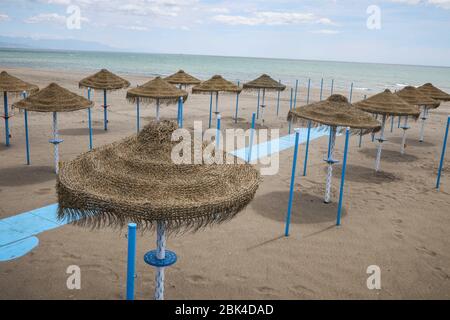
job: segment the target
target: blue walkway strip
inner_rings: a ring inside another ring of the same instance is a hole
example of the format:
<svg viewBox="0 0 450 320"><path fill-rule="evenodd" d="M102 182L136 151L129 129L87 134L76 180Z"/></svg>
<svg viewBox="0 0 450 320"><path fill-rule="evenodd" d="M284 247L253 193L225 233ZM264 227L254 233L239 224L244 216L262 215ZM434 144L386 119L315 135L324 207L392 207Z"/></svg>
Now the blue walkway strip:
<svg viewBox="0 0 450 320"><path fill-rule="evenodd" d="M68 223L68 220L60 221L57 218L57 204L53 204L41 208L6 218L0 220L0 261L5 261L20 257L36 247L39 242L35 235L64 225Z"/></svg>
<svg viewBox="0 0 450 320"><path fill-rule="evenodd" d="M253 146L252 151L251 157L251 161L255 161L290 148L294 147L295 143L295 133L293 134L287 135L279 138L261 143ZM310 137L310 141L317 139L323 136L327 136L329 132L325 129L320 127L318 128L311 128ZM244 148L231 152L231 154L244 160L247 160L247 156L249 151L249 146ZM300 128L300 134L299 143L302 144L306 142L307 136L307 128Z"/></svg>
<svg viewBox="0 0 450 320"><path fill-rule="evenodd" d="M36 235L46 231L60 227L68 223L70 221L59 221L57 218L57 212L58 204L52 204L47 206L6 218L0 220L0 261L6 261L21 257L29 252L37 246L39 241ZM252 150L251 161L255 161L293 147L295 144L295 134L291 134L280 138L254 145ZM311 128L310 141L328 135L328 132L322 128ZM232 154L245 160L247 159L248 147L234 151ZM306 143L307 132L307 128L300 128L300 137L299 144Z"/></svg>

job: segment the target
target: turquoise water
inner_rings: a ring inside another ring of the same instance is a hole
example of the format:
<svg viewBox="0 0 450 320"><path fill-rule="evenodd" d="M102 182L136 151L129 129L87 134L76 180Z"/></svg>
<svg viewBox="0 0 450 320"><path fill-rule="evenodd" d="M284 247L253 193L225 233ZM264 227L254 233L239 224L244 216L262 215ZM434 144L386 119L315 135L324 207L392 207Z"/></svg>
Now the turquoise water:
<svg viewBox="0 0 450 320"><path fill-rule="evenodd" d="M180 69L184 70L202 79L206 79L215 74L220 74L229 80L245 82L254 78L263 73L267 73L286 84L293 85L298 78L301 87L306 86L307 79L311 78L313 87L319 87L321 78L324 78L324 90L329 90L333 78L335 82L335 89L348 89L351 82L354 82L355 90L366 91L368 95L386 88L399 89L406 85L420 85L429 81L446 91L450 91L450 67L442 67L416 66L323 61L233 57L188 55L105 52L59 51L44 50L0 49L0 66L66 70L80 70L93 71L104 67L115 72L134 74L157 75L168 75Z"/></svg>

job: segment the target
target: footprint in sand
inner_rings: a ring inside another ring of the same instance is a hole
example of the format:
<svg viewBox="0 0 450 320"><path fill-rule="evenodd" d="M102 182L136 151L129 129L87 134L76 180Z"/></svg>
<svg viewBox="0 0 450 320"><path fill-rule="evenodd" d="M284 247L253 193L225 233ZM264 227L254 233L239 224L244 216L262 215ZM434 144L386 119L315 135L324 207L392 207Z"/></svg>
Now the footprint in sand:
<svg viewBox="0 0 450 320"><path fill-rule="evenodd" d="M119 275L114 271L111 268L96 264L93 264L89 265L81 265L80 268L82 273L90 273L88 274L96 273L101 275L99 276L111 277L113 282L114 280L116 283L119 279Z"/></svg>
<svg viewBox="0 0 450 320"><path fill-rule="evenodd" d="M263 287L259 287L255 288L255 291L260 294L274 294L275 292L275 290L274 289L270 287L262 286Z"/></svg>
<svg viewBox="0 0 450 320"><path fill-rule="evenodd" d="M449 280L450 278L450 277L442 268L438 267L433 267L434 270L437 275L441 278L445 280Z"/></svg>
<svg viewBox="0 0 450 320"><path fill-rule="evenodd" d="M55 189L47 188L42 188L40 189L39 189L35 191L34 190L34 194L43 195L48 194L53 190Z"/></svg>
<svg viewBox="0 0 450 320"><path fill-rule="evenodd" d="M416 247L416 250L422 253L426 254L430 256L437 256L437 253L423 246L421 247Z"/></svg>
<svg viewBox="0 0 450 320"><path fill-rule="evenodd" d="M315 291L306 287L302 285L296 285L289 288L289 289L295 293L303 295L304 294L314 294L315 292Z"/></svg>
<svg viewBox="0 0 450 320"><path fill-rule="evenodd" d="M190 282L196 284L206 284L210 281L208 279L200 275L190 275L192 276L188 276L187 279Z"/></svg>

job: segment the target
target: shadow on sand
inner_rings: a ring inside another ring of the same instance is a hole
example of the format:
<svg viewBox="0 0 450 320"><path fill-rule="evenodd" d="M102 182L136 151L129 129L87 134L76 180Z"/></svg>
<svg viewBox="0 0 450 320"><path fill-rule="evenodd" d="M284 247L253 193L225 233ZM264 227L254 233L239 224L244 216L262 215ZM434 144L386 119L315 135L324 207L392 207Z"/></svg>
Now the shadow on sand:
<svg viewBox="0 0 450 320"><path fill-rule="evenodd" d="M402 163L411 162L418 160L419 159L415 156L410 154L408 154L408 150L406 150L404 155L401 155L400 151L385 150L383 149L381 157L381 161L392 162L398 162ZM358 151L361 153L368 157L369 157L375 160L376 156L377 149L371 148L372 149L365 148L361 150Z"/></svg>
<svg viewBox="0 0 450 320"><path fill-rule="evenodd" d="M415 147L431 147L436 145L434 144L426 141L420 142L419 140L412 138L406 140L406 145L412 146ZM393 143L396 144L401 145L402 141L402 138L400 137L390 137L392 138L388 138L388 141ZM426 135L425 138L426 140Z"/></svg>
<svg viewBox="0 0 450 320"><path fill-rule="evenodd" d="M23 165L23 166L4 168L0 169L0 185L3 186L15 187L16 186L22 186L50 181L55 179L56 177L53 167L49 166L32 166Z"/></svg>
<svg viewBox="0 0 450 320"><path fill-rule="evenodd" d="M88 128L69 128L67 129L63 129L59 130L59 133L64 136L87 136L89 135L89 131ZM104 134L108 132L103 129L97 128L93 128L93 135Z"/></svg>
<svg viewBox="0 0 450 320"><path fill-rule="evenodd" d="M294 194L293 206L291 216L291 223L296 224L311 224L327 222L335 222L337 213L337 202L326 204L323 202L323 198L303 192L296 191ZM289 195L289 191L275 191L258 197L254 200L252 206L256 211L256 212L264 217L281 222L285 222ZM348 213L344 207L342 209L342 218Z"/></svg>
<svg viewBox="0 0 450 320"><path fill-rule="evenodd" d="M401 180L399 176L389 172L381 171L377 173L374 168L370 168L352 164L348 164L346 170L346 179L354 182L365 183L379 184L384 183L389 183ZM342 165L334 165L333 168L333 177L340 180L342 171ZM327 172L327 168L325 166L324 170L325 174Z"/></svg>

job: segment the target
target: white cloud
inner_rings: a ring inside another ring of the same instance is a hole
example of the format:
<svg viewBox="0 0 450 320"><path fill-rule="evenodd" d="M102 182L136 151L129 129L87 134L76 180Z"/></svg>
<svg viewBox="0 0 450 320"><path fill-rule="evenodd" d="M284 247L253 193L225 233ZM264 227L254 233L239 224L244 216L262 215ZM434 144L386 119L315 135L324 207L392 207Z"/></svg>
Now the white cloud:
<svg viewBox="0 0 450 320"><path fill-rule="evenodd" d="M28 18L23 22L30 24L46 22L56 23L61 24L65 24L66 22L66 17L62 15L60 15L56 13L42 13Z"/></svg>
<svg viewBox="0 0 450 320"><path fill-rule="evenodd" d="M6 21L10 20L9 16L6 14L0 13L0 22L5 21Z"/></svg>
<svg viewBox="0 0 450 320"><path fill-rule="evenodd" d="M311 31L311 33L320 34L327 34L329 35L341 33L339 32L341 31L329 29L322 29L320 30L315 30Z"/></svg>
<svg viewBox="0 0 450 320"><path fill-rule="evenodd" d="M128 30L139 31L147 31L148 29L147 27L143 26L127 25L119 25L118 27L122 29Z"/></svg>
<svg viewBox="0 0 450 320"><path fill-rule="evenodd" d="M30 17L24 20L24 22L28 24L45 23L49 23L62 24L60 25L66 24L67 19L66 16L55 13L42 13L35 16ZM85 17L81 17L81 21L86 22L90 21Z"/></svg>
<svg viewBox="0 0 450 320"><path fill-rule="evenodd" d="M315 14L310 13L288 12L281 12L266 11L262 12L257 12L250 16L234 15L217 15L212 18L215 21L226 24L233 25L246 25L250 26L263 25L285 25L307 23L314 23L328 25L332 25L334 24L330 19L316 16Z"/></svg>
<svg viewBox="0 0 450 320"><path fill-rule="evenodd" d="M402 3L410 5L426 4L430 4L444 9L450 9L450 0L388 0L391 2L398 3Z"/></svg>

